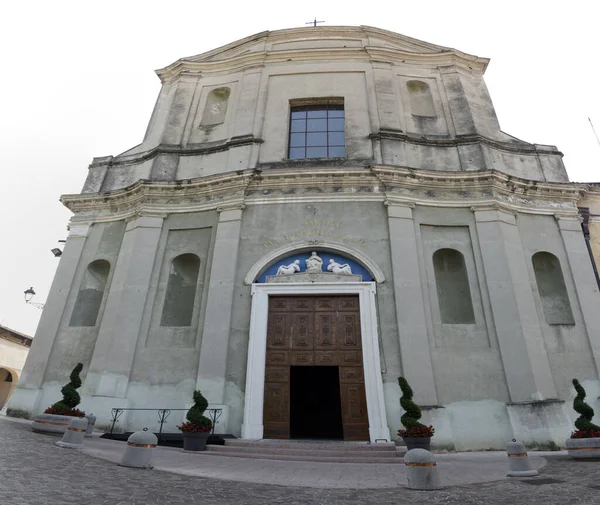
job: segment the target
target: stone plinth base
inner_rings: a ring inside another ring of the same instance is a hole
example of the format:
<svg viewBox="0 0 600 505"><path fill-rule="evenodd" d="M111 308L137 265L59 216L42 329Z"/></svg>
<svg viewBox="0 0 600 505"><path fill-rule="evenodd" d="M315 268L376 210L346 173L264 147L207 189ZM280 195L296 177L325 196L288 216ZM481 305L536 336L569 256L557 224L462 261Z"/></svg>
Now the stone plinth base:
<svg viewBox="0 0 600 505"><path fill-rule="evenodd" d="M557 450L564 445L564 440L570 435L572 427L571 422L566 411L565 401L556 399L508 403L507 408L513 432L514 438L523 442L526 447L544 450Z"/></svg>
<svg viewBox="0 0 600 505"><path fill-rule="evenodd" d="M40 414L34 418L32 425L32 430L36 432L60 435L64 434L69 424L73 418L73 416L68 416L49 414Z"/></svg>
<svg viewBox="0 0 600 505"><path fill-rule="evenodd" d="M578 439L566 439L566 446L569 456L575 459L596 459L600 460L600 438L582 438Z"/></svg>

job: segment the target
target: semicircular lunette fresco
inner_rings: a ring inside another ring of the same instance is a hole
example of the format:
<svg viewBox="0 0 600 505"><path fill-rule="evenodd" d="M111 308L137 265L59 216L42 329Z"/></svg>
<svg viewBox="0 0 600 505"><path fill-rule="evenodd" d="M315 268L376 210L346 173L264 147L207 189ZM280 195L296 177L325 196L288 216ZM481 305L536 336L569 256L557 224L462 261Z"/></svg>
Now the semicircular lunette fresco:
<svg viewBox="0 0 600 505"><path fill-rule="evenodd" d="M356 261L339 254L331 252L315 250L316 254L323 260L322 273L328 273L327 267L332 259L337 263L342 265L347 264L351 267L352 274L361 275L363 283L373 281L373 277L365 267ZM269 266L266 270L262 272L257 281L259 283L265 283L267 276L275 276L280 266L286 266L292 264L298 259L299 273L306 273L307 266L305 261L310 258L312 251L307 251L299 253L295 253L278 260Z"/></svg>

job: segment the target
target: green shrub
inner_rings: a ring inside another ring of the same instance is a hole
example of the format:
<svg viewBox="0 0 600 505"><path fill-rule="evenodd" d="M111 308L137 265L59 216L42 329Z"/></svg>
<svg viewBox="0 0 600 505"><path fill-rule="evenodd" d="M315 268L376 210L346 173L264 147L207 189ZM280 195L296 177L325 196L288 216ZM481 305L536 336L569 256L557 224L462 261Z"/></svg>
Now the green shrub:
<svg viewBox="0 0 600 505"><path fill-rule="evenodd" d="M594 410L584 401L586 394L585 390L575 378L572 382L577 394L573 402L573 409L581 415L574 423L576 428L581 431L584 432L600 431L600 427L592 423L591 421L594 415Z"/></svg>
<svg viewBox="0 0 600 505"><path fill-rule="evenodd" d="M70 382L64 386L61 390L63 397L64 398L50 407L59 410L68 409L74 409L79 404L81 400L80 396L76 390L83 385L79 375L83 367L82 363L78 363L72 371L70 375Z"/></svg>
<svg viewBox="0 0 600 505"><path fill-rule="evenodd" d="M196 426L212 426L211 420L204 415L204 413L208 407L208 402L199 390L195 390L193 394L194 405L191 407L186 416L186 419L192 424Z"/></svg>
<svg viewBox="0 0 600 505"><path fill-rule="evenodd" d="M421 411L417 404L413 403L413 393L412 389L404 377L399 377L398 382L402 392L402 396L400 399L400 403L405 412L405 414L401 416L401 422L407 431L417 429L428 430L426 429L430 428L417 421L421 418Z"/></svg>

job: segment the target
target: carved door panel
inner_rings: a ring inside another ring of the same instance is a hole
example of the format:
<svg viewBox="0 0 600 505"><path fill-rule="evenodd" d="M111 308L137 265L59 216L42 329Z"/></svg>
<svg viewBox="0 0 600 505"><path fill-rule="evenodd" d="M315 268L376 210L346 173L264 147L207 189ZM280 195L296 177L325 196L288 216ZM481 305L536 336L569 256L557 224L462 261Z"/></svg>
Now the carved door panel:
<svg viewBox="0 0 600 505"><path fill-rule="evenodd" d="M289 439L290 433L290 397L289 374L289 367L286 367L288 370L286 382L265 382L265 393L263 414L264 434L264 438Z"/></svg>
<svg viewBox="0 0 600 505"><path fill-rule="evenodd" d="M291 328L291 319L290 308L293 300L286 298L276 298L270 301L267 328L267 347L263 412L264 438L276 438L285 439L289 438L290 415L290 375L291 341L292 337Z"/></svg>
<svg viewBox="0 0 600 505"><path fill-rule="evenodd" d="M342 410L342 417L344 440L349 441L360 441L369 440L368 417L364 384L349 384L342 382L342 377L340 377L340 387ZM339 372L342 373L342 366Z"/></svg>
<svg viewBox="0 0 600 505"><path fill-rule="evenodd" d="M307 308L305 303L295 303L290 316L291 324L291 365L304 365L309 366L314 365L314 320L313 313L302 312Z"/></svg>
<svg viewBox="0 0 600 505"><path fill-rule="evenodd" d="M361 349L361 340L360 317L359 313L349 312L340 312L337 316L337 337L339 349L344 350L354 349L359 350Z"/></svg>
<svg viewBox="0 0 600 505"><path fill-rule="evenodd" d="M355 296L329 296L299 297L272 297L269 301L264 406L264 438L290 438L290 366L339 366L339 380L344 440L360 441L369 440L368 422L363 372L359 298Z"/></svg>

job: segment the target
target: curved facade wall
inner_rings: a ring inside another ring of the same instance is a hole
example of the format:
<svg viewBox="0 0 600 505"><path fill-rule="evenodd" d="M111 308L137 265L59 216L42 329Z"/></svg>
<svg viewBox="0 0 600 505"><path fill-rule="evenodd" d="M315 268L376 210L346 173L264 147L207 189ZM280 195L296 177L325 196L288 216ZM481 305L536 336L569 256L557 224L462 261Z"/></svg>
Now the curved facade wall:
<svg viewBox="0 0 600 505"><path fill-rule="evenodd" d="M570 380L577 375L594 399L600 393L599 294L577 209L589 186L568 183L560 154L554 147L529 144L502 133L483 80L487 60L370 27L326 27L261 33L196 57L186 58L157 72L164 83L143 143L119 156L94 159L82 195L64 195L62 200L74 213L70 233L20 386L11 400L14 407L35 414L54 401L75 362L84 362L83 406L98 415L98 425L108 424L111 408L186 408L194 388L200 388L213 406L225 409L217 431L247 438L262 438L264 386L276 375L265 358L269 340L270 300L286 297L320 300L330 295L358 301L360 345L359 373L337 354L330 360L345 373L342 385L365 372L355 391L364 390L371 440L396 437L400 417L398 375L407 377L424 412L424 421L436 425L434 444L443 449L502 449L513 436L539 448L563 444L572 427ZM95 326L68 325L87 266L98 259L110 263ZM542 250L559 263L562 282L542 274L533 258ZM153 428L155 412L123 416L121 429ZM555 298L571 309L569 322L546 317ZM182 420L172 414L167 431ZM320 348L309 359L326 359ZM308 266L316 255L320 271Z"/></svg>

